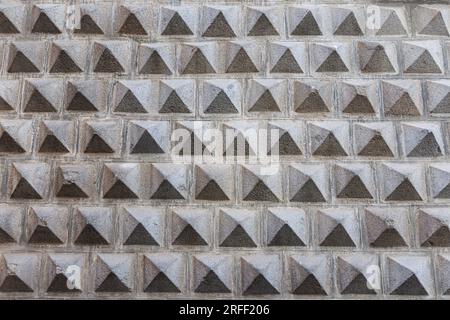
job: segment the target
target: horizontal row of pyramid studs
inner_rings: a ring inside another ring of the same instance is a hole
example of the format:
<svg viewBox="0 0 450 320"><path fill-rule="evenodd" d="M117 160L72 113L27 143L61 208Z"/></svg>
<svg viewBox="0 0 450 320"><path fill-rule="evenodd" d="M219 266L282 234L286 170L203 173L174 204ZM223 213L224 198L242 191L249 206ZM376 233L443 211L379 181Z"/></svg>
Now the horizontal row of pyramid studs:
<svg viewBox="0 0 450 320"><path fill-rule="evenodd" d="M86 163L79 164L69 163L52 166L46 162L26 162L3 165L4 176L8 181L2 193L8 199L21 201L26 200L42 200L50 198L54 194L56 198L97 199L99 194L101 199L109 201L125 200L135 202L168 200L183 203L194 200L230 202L234 199L245 203L260 202L278 203L287 200L292 203L309 202L318 203L331 202L342 203L358 201L362 203L383 201L389 203L402 202L445 201L450 198L450 167L446 162L432 164L416 162L411 163L399 162L340 162L331 166L324 163L301 163L278 165L236 165L220 164L196 165L193 173L190 165L166 163L105 163L100 167Z"/></svg>
<svg viewBox="0 0 450 320"><path fill-rule="evenodd" d="M324 296L366 295L421 296L448 295L450 288L450 256L444 252L436 255L405 252L381 254L371 253L333 253L320 252L310 253L288 252L284 254L250 252L238 255L228 254L189 254L174 252L132 254L122 253L101 253L88 255L79 253L8 253L0 254L0 294L16 292L25 295L39 294L44 295L66 294L79 295L88 292L102 295L108 293L119 293L132 295L142 293L153 293L175 295L182 293L201 294L236 294L245 296L266 295L291 295Z"/></svg>
<svg viewBox="0 0 450 320"><path fill-rule="evenodd" d="M382 6L353 4L349 5L319 5L287 6L281 5L269 6L210 5L200 6L192 4L173 6L156 6L145 3L130 2L118 5L106 2L79 5L80 21L74 23L72 30L68 24L72 18L64 4L0 5L1 22L0 33L5 34L46 34L57 35L65 32L76 35L124 35L150 37L154 38L175 36L196 37L220 37L233 38L243 36L284 36L286 29L289 36L363 36L364 34L382 36L405 36L411 32L410 19L417 35L449 36L448 18L450 14L450 6L434 5L414 6L411 11L410 6ZM373 14L377 14L374 20Z"/></svg>
<svg viewBox="0 0 450 320"><path fill-rule="evenodd" d="M4 68L7 73L39 73L46 70L50 73L80 73L84 72L105 73L128 73L135 72L146 75L190 75L194 74L255 73L267 71L272 73L295 74L340 74L360 71L363 74L397 74L401 71L406 74L445 74L446 66L444 51L448 52L449 44L440 40L402 41L356 41L322 42L283 41L266 43L262 41L219 41L193 42L177 44L173 43L139 44L130 40L86 41L61 40L48 43L44 41L15 41L6 45L7 55ZM136 55L132 54L134 46L138 46ZM401 59L403 65L398 64ZM267 58L264 57L267 50Z"/></svg>
<svg viewBox="0 0 450 320"><path fill-rule="evenodd" d="M0 205L0 245L14 250L16 244L64 246L72 244L79 247L84 246L111 246L124 249L141 246L181 248L180 246L229 248L284 247L309 248L346 247L378 249L385 248L443 248L450 247L450 216L448 207L419 207L411 210L407 207L364 207L359 210L354 206L330 207L269 207L265 209L256 209L197 207L184 207L126 206L116 210L110 207L87 207L75 206L73 210L66 206L33 204L26 211L24 206Z"/></svg>
<svg viewBox="0 0 450 320"><path fill-rule="evenodd" d="M354 121L334 120L312 121L290 120L235 120L226 122L200 121L131 120L127 121L110 119L105 121L85 120L81 121L69 120L46 120L0 119L0 153L26 157L33 152L42 156L57 154L70 157L81 154L87 157L109 156L115 158L121 155L135 157L150 156L159 159L184 160L189 161L196 157L211 155L231 159L237 156L253 156L260 155L269 156L274 161L284 160L277 157L291 156L297 159L308 157L341 157L422 158L441 159L449 154L450 126L447 121ZM123 140L124 130L127 136Z"/></svg>
<svg viewBox="0 0 450 320"><path fill-rule="evenodd" d="M231 79L202 79L198 82L193 79L149 80L91 80L71 79L66 81L58 78L35 79L29 78L22 80L0 80L0 112L47 113L57 113L63 108L63 113L105 113L109 111L119 114L152 115L160 115L176 114L194 117L198 99L200 115L238 115L242 113L243 105L247 115L260 116L265 113L288 113L294 115L314 115L327 116L335 114L375 117L383 114L387 117L418 117L428 114L442 116L450 114L450 80L440 79L423 81L417 80L371 80L351 79L338 81L322 80L252 79L243 80ZM112 97L109 103L108 96Z"/></svg>

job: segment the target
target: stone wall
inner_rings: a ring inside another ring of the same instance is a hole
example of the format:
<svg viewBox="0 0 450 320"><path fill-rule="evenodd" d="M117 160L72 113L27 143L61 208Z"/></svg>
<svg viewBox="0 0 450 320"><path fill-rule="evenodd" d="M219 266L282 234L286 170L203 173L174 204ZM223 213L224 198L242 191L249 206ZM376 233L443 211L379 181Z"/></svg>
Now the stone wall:
<svg viewBox="0 0 450 320"><path fill-rule="evenodd" d="M0 84L0 165L2 182L0 193L0 298L207 298L344 298L443 297L450 292L450 201L449 127L450 104L449 55L450 5L392 1L377 5L368 1L237 1L231 2L83 1L71 7L63 1L1 1L0 6L1 79ZM245 133L255 130L276 130L278 137L265 138L269 163L253 157L262 146ZM216 148L206 142L198 126L232 137ZM174 133L184 133L185 146L199 146L200 152L189 158L189 152L173 153L179 141L171 139ZM213 151L225 156L224 161L199 156Z"/></svg>

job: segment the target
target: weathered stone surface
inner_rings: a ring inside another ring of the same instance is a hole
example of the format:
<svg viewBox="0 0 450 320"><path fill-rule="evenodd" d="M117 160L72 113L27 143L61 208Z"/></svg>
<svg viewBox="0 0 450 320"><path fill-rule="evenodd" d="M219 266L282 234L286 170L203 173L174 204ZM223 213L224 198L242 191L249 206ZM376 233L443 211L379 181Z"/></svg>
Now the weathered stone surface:
<svg viewBox="0 0 450 320"><path fill-rule="evenodd" d="M198 299L266 298L271 299L441 299L450 296L450 168L449 161L450 131L450 4L446 1L280 1L116 1L74 1L0 1L0 299Z"/></svg>

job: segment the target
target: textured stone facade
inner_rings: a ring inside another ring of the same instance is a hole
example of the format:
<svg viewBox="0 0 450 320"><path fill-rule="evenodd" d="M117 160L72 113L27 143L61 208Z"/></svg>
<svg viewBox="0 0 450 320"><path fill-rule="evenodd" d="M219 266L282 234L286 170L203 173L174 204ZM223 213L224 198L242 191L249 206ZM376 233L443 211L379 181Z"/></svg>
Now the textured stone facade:
<svg viewBox="0 0 450 320"><path fill-rule="evenodd" d="M135 1L76 1L74 8L63 1L0 1L0 176L0 298L44 298L63 297L86 298L269 298L444 298L450 294L450 99L450 4L354 1L191 2ZM227 160L222 163L189 157L174 158L172 134L180 128L189 134L188 145L199 145L201 151L212 151L195 129L199 126L232 134L222 147ZM268 141L267 154L277 169L266 172L267 164L235 157L237 141L244 139L244 153L249 157L259 147L243 133L252 129L278 129L278 139Z"/></svg>

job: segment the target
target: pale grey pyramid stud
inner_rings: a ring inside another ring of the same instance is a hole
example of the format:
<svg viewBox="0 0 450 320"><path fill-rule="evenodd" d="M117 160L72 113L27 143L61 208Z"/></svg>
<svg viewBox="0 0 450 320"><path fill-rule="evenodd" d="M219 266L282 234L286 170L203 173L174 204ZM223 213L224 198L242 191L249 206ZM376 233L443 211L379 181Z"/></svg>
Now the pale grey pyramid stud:
<svg viewBox="0 0 450 320"><path fill-rule="evenodd" d="M390 117L392 116L396 117L401 116L419 116L423 114L423 108L421 84L420 81L414 80L383 80L381 87L382 91L385 115Z"/></svg>
<svg viewBox="0 0 450 320"><path fill-rule="evenodd" d="M431 263L430 259L427 255L417 254L392 254L385 257L385 268L384 268L387 278L387 292L389 295L412 296L428 296L434 294L434 283L431 272Z"/></svg>
<svg viewBox="0 0 450 320"><path fill-rule="evenodd" d="M374 248L407 247L409 246L411 237L410 232L411 224L408 217L409 216L407 208L394 208L372 207L366 207L363 212L364 220L364 224L366 229L367 239L369 246Z"/></svg>
<svg viewBox="0 0 450 320"><path fill-rule="evenodd" d="M257 247L258 242L258 222L259 222L257 213L253 210L229 208L219 208L219 226L218 235L219 245L221 248L228 247Z"/></svg>
<svg viewBox="0 0 450 320"><path fill-rule="evenodd" d="M404 72L408 74L424 74L443 73L444 65L441 43L438 41L431 40L427 41L410 41L402 43L402 47L404 59Z"/></svg>
<svg viewBox="0 0 450 320"><path fill-rule="evenodd" d="M329 170L325 164L319 163L310 163L306 164L291 164L288 169L289 183L289 200L292 202L305 202L318 203L330 201Z"/></svg>
<svg viewBox="0 0 450 320"><path fill-rule="evenodd" d="M179 253L155 253L151 254L145 254L143 257L143 286L142 290L146 293L156 293L160 294L162 293L175 294L183 292L186 286L186 278L185 274L186 264L186 259L184 255Z"/></svg>
<svg viewBox="0 0 450 320"><path fill-rule="evenodd" d="M68 209L61 206L33 206L28 210L26 227L27 233L27 242L30 244L42 244L61 245L67 243L68 238L69 214Z"/></svg>
<svg viewBox="0 0 450 320"><path fill-rule="evenodd" d="M119 292L124 293L131 292L134 288L135 266L135 259L133 254L109 254L104 253L100 254L97 254L94 259L95 272L94 285L94 291L97 293L104 293Z"/></svg>
<svg viewBox="0 0 450 320"><path fill-rule="evenodd" d="M293 254L288 256L288 264L290 281L290 293L301 296L326 296L331 294L332 286L332 281L331 260L327 253L302 253L300 254Z"/></svg>
<svg viewBox="0 0 450 320"><path fill-rule="evenodd" d="M443 156L445 152L444 142L441 129L441 124L437 122L428 121L430 122L402 122L401 125L403 142L404 152L407 157L436 157Z"/></svg>
<svg viewBox="0 0 450 320"><path fill-rule="evenodd" d="M379 166L379 174L383 176L383 181L381 185L381 198L385 201L426 201L426 188L424 176L424 169L421 164L413 163L401 163L387 162Z"/></svg>
<svg viewBox="0 0 450 320"><path fill-rule="evenodd" d="M335 261L337 269L337 280L339 293L342 295L375 295L381 291L381 276L378 271L380 270L378 256L374 254L354 253L352 254L341 254L337 256ZM372 283L368 281L372 279ZM378 277L375 279L372 277Z"/></svg>
<svg viewBox="0 0 450 320"><path fill-rule="evenodd" d="M319 209L316 214L315 219L315 235L318 245L325 247L358 247L360 243L360 231L357 213L353 208L329 208L327 209Z"/></svg>
<svg viewBox="0 0 450 320"><path fill-rule="evenodd" d="M193 281L192 290L196 293L210 294L213 293L218 293L228 294L233 292L233 261L231 256L214 254L198 254L192 257L192 269Z"/></svg>
<svg viewBox="0 0 450 320"><path fill-rule="evenodd" d="M281 261L279 256L275 254L260 254L256 255L248 255L240 258L241 286L242 293L244 296L257 295L275 295L281 293Z"/></svg>

